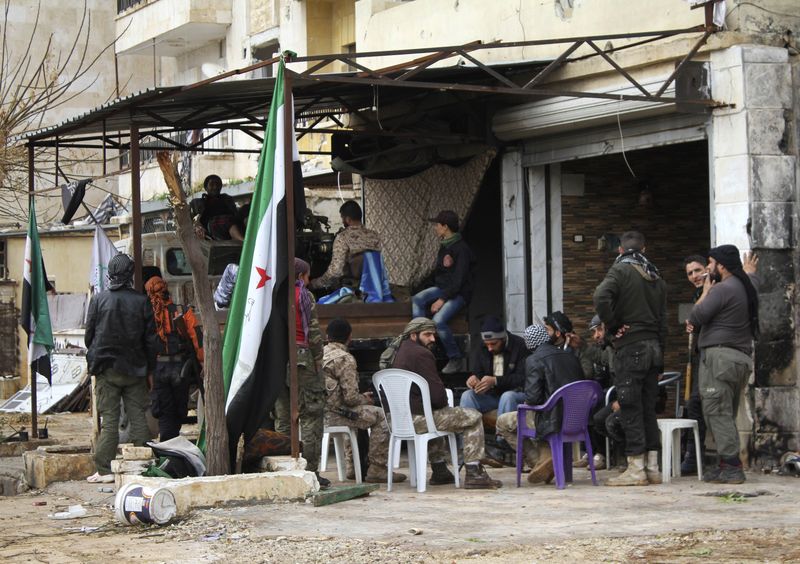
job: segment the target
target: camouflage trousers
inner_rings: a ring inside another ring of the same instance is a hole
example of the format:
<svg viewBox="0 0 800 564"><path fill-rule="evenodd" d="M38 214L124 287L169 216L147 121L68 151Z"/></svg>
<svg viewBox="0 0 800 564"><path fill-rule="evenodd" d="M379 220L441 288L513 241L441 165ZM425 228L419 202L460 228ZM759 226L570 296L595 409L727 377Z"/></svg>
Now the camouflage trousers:
<svg viewBox="0 0 800 564"><path fill-rule="evenodd" d="M298 385L298 408L300 436L303 442L303 456L307 462L307 471L317 472L320 461L324 411L327 395L324 384L324 376L316 371L313 357L308 349L299 349L297 373ZM287 374L287 384L280 393L274 406L275 428L277 432L289 435L291 430L290 421L290 406Z"/></svg>
<svg viewBox="0 0 800 564"><path fill-rule="evenodd" d="M518 424L517 411L505 413L498 417L496 423L496 430L503 438L512 449L516 451L517 443L517 430ZM545 441L526 438L523 443L523 459L528 466L532 467L536 465L541 456L545 453L550 451L549 443ZM531 428L535 427L533 412L529 411L526 414L526 424Z"/></svg>
<svg viewBox="0 0 800 564"><path fill-rule="evenodd" d="M482 414L478 411L470 408L454 407L446 407L432 411L435 427L440 431L452 432L462 435L463 445L463 459L465 463L477 462L484 458L484 433L482 419ZM429 442L428 451L429 462L434 463L447 461L449 457L444 438L440 437ZM427 433L427 424L424 415L414 415L414 422L416 433Z"/></svg>
<svg viewBox="0 0 800 564"><path fill-rule="evenodd" d="M334 413L326 412L325 417L325 425L330 426L345 426L364 430L369 429L370 431L368 460L370 465L379 468L385 468L388 460L389 431L382 408L370 405L360 405L349 409L357 414L358 418L353 420ZM353 463L352 450L349 439L346 441L347 469L352 468Z"/></svg>

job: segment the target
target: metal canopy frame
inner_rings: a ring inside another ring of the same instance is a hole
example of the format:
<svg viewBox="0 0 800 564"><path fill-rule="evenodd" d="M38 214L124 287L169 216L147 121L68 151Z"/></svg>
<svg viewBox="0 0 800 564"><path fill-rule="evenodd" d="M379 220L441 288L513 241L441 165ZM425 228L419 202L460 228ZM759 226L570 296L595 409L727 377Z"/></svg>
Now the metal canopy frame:
<svg viewBox="0 0 800 564"><path fill-rule="evenodd" d="M684 66L697 52L716 28L706 25L682 29L514 42L469 43L461 45L388 51L319 55L287 58L287 63L308 63L308 69L298 72L286 69L292 78L297 120L309 120L311 125L296 128L300 137L313 132L326 134L341 133L395 137L411 136L426 138L425 132L386 128L368 114L378 90L388 104L419 94L442 92L471 99L491 97L509 105L521 98L528 100L559 96L639 101L663 104L677 103L677 99L664 93ZM224 79L278 63L278 57L186 86L158 88L120 99L56 126L19 137L34 147L131 150L131 126L137 125L139 138L150 137L158 141L154 144L140 144L140 149L155 148L184 151L227 152L258 152L250 149L204 147L204 143L226 130L239 130L261 143L261 134L266 124L266 103L275 81L271 79L255 79L220 82ZM702 33L688 53L679 61L674 71L655 92L649 91L611 57L612 53L677 36ZM617 94L566 89L544 85L547 78L567 63L598 56L609 64L609 70L619 74L638 90L638 94ZM485 50L502 50L545 45L565 45L561 54L549 61L487 65L474 56ZM413 60L378 69L370 68L358 60L373 57L415 56ZM170 137L174 133L199 129L212 130L192 143ZM336 61L355 67L358 72L331 74L322 71ZM339 116L350 113L365 123L360 129L345 128ZM465 142L465 136L430 133L432 141ZM725 104L711 100L681 100L683 104L717 108ZM629 44L609 49L599 48L598 43L615 40L634 40ZM461 60L455 67L431 68L435 64L455 58ZM590 47L591 53L572 57L580 47ZM331 128L327 121L335 123L340 128ZM462 66L466 60L474 66Z"/></svg>

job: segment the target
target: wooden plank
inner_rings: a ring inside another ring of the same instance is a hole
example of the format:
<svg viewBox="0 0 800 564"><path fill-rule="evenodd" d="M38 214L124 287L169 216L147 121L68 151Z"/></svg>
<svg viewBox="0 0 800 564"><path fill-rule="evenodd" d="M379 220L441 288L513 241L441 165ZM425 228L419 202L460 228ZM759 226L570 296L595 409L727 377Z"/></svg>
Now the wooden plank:
<svg viewBox="0 0 800 564"><path fill-rule="evenodd" d="M315 507L323 506L365 496L379 489L380 485L372 483L364 483L360 484L339 486L334 486L316 493L311 496L312 502Z"/></svg>

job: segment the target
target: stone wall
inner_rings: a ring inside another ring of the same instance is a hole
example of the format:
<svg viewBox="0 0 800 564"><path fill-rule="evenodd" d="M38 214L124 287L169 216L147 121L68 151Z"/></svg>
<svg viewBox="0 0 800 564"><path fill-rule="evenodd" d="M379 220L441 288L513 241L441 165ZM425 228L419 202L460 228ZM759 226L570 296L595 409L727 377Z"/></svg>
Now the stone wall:
<svg viewBox="0 0 800 564"><path fill-rule="evenodd" d="M772 465L784 451L797 449L800 432L800 398L797 381L795 303L796 265L797 137L796 62L794 76L787 49L752 45L742 45L711 53L713 98L733 104L730 108L715 110L712 119L713 240L715 244L734 243L741 249L754 248L760 255L760 337L756 344L754 376L750 383L754 386L754 433L751 445L754 464Z"/></svg>

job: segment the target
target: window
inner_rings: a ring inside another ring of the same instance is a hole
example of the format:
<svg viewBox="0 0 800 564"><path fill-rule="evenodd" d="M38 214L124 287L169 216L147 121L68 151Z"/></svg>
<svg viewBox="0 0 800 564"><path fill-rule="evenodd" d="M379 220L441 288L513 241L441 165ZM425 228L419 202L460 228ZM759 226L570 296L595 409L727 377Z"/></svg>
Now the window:
<svg viewBox="0 0 800 564"><path fill-rule="evenodd" d="M192 272L183 250L179 248L172 248L167 250L166 255L167 272L172 275L180 276L185 275L191 275Z"/></svg>
<svg viewBox="0 0 800 564"><path fill-rule="evenodd" d="M136 5L142 2L144 0L117 0L117 13L119 14Z"/></svg>
<svg viewBox="0 0 800 564"><path fill-rule="evenodd" d="M0 240L0 279L6 279L8 274L6 261L7 257L6 246L6 240Z"/></svg>

